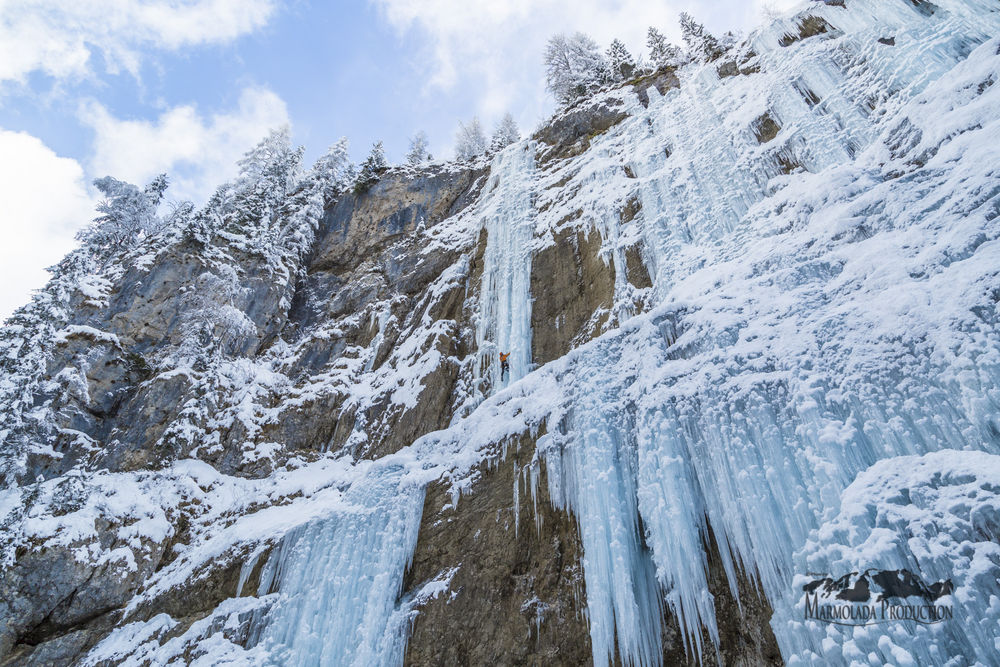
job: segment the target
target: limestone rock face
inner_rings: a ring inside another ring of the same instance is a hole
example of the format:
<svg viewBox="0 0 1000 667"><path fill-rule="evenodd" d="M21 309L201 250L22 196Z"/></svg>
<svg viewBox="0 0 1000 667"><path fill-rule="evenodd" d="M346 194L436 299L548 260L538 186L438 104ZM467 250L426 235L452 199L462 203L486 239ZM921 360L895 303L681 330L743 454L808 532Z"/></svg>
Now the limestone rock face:
<svg viewBox="0 0 1000 667"><path fill-rule="evenodd" d="M31 652L28 648L37 644L50 645L44 652L45 658L33 658L35 664L68 664L77 651L97 638L100 632L109 630L120 610L158 566L163 556L164 544L149 542L144 545L143 557L133 566L125 560L97 563L81 559L77 550L88 545L79 542L66 546L53 546L27 550L11 567L5 568L0 584L0 650L3 654ZM123 544L116 542L117 526L104 524L96 526L101 549L112 552ZM22 643L19 651L13 651L16 643Z"/></svg>
<svg viewBox="0 0 1000 667"><path fill-rule="evenodd" d="M582 102L566 110L537 131L533 137L545 146L540 157L542 162L552 159L565 159L581 154L589 148L591 140L625 119L627 115L620 100L612 98L594 103Z"/></svg>
<svg viewBox="0 0 1000 667"><path fill-rule="evenodd" d="M532 500L521 474L534 453L533 443L528 438L494 468L484 469L481 483L455 507L441 484L428 490L419 539L405 589L415 595L434 578L449 577L448 592L426 599L416 606L417 615L407 650L407 664L585 664L590 658L590 645L584 613L585 597L579 559L581 547L573 520L566 512L553 509L541 484L539 498ZM510 494L516 480L524 487L516 506Z"/></svg>
<svg viewBox="0 0 1000 667"><path fill-rule="evenodd" d="M590 340L602 331L610 316L614 301L615 269L613 260L606 262L600 255L602 240L596 229L586 235L581 231L560 233L553 242L533 257L531 286L534 299L532 314L532 351L534 360L540 364L557 359L579 344Z"/></svg>
<svg viewBox="0 0 1000 667"><path fill-rule="evenodd" d="M261 258L241 254L232 258L239 283L227 303L249 320L249 333L226 341L226 371L164 372L162 359L183 344L187 315L218 273L199 246L182 241L162 252L152 264L127 264L98 304L78 294L71 303L70 325L52 346L46 373L79 377L72 391L50 391L57 430L55 450L29 454L25 478L56 485L69 470L83 464L107 474L144 475L192 457L235 479L265 480L291 466L310 465L331 453L378 461L468 413L467 402L493 392L477 375L478 360L475 333L487 231L440 242L451 221L476 214L489 169L480 167L390 171L364 193L346 192L324 212L311 247L292 280L277 281ZM524 472L535 456L536 437L523 433L505 458L480 466L479 479L455 506L443 482L428 485L417 547L399 599L410 603L414 620L406 654L406 664L585 664L591 656L579 533L573 516L552 506L543 479L533 499ZM234 599L268 592L265 563L279 538L224 547L169 585L158 583L184 564L191 545L240 520L240 514L278 508L302 493L259 497L215 519L206 503L215 482L199 482L162 505L170 530L140 543L118 544L120 526L98 520L90 535L64 545L22 543L0 580L0 654L8 665L67 665L79 663L97 644L134 623L159 627L145 642L178 642L188 660L200 654L197 643L223 628L229 641L254 649L253 620L265 612L221 613ZM597 228L585 225L544 236L530 256L532 359L537 366L555 360L606 331L614 316L617 270L638 290L652 285L638 244L629 247L619 268ZM543 158L554 165L587 150L591 140L627 117L621 100L578 106L538 132ZM766 604L744 607L754 625L735 630L723 654L759 665L768 639ZM676 621L666 615L664 659L686 660ZM122 545L121 560L81 557L81 553L115 553ZM621 212L626 223L639 213L634 198ZM425 587L446 580L447 592L426 596ZM677 85L673 74L664 74L649 85ZM395 375L418 369L407 386ZM94 664L117 664L118 659L105 656ZM249 400L252 416L238 411ZM242 397L249 384L257 394Z"/></svg>

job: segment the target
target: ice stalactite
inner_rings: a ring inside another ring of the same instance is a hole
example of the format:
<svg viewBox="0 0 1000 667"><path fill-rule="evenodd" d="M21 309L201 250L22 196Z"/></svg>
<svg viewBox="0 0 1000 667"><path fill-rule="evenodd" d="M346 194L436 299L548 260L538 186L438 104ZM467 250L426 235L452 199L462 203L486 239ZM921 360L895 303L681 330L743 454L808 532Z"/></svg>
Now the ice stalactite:
<svg viewBox="0 0 1000 667"><path fill-rule="evenodd" d="M486 379L491 393L525 376L531 369L531 301L530 288L532 241L534 234L533 181L534 171L534 142L522 142L502 151L493 161L477 215L487 233L476 335L479 358L476 374ZM509 373L501 379L500 353L509 354Z"/></svg>
<svg viewBox="0 0 1000 667"><path fill-rule="evenodd" d="M643 520L657 578L669 609L676 619L683 633L687 655L700 659L706 647L702 646L701 628L706 628L711 639L717 645L719 640L713 596L709 591L707 577L708 565L704 545L709 541L704 507L698 481L684 453L672 448L672 442L665 432L670 426L660 409L643 408L635 430L637 445L637 489L638 509ZM734 573L730 572L730 582L736 582ZM738 596L733 586L734 598Z"/></svg>
<svg viewBox="0 0 1000 667"><path fill-rule="evenodd" d="M409 628L397 623L396 604L415 545L422 512L424 489L402 482L403 466L371 471L344 491L345 509L323 519L311 522L287 535L262 568L259 595L276 589L280 599L263 617L256 620L253 635L267 650L276 665L402 665Z"/></svg>
<svg viewBox="0 0 1000 667"><path fill-rule="evenodd" d="M659 328L649 325L625 342L616 339L602 340L576 360L572 372L563 380L573 386L572 415L563 426L560 447L547 447L545 453L550 495L556 505L570 510L578 523L583 547L583 566L594 664L612 664L617 651L625 665L658 665L662 663L661 630L664 608L669 608L684 632L685 650L694 660L702 657L701 628L706 627L712 640L718 642L713 595L708 590L705 545L708 536L701 490L684 451L674 449L663 407L654 396L646 398L624 391L640 366L654 367L667 356Z"/></svg>
<svg viewBox="0 0 1000 667"><path fill-rule="evenodd" d="M660 595L684 632L689 656L698 657L711 648L701 646L701 627L718 642L714 603L708 588L705 546L710 523L734 597L740 573L759 581L769 600L778 608L791 604L789 582L798 571L791 554L839 503L839 495L857 474L879 460L946 449L969 451L969 435L976 433L977 413L964 408L951 380L916 382L900 373L890 387L872 384L802 387L797 381L768 383L736 392L721 390L694 397L683 384L671 387L671 355L659 328L643 325L623 340L601 340L577 359L562 381L573 386L572 415L565 425L561 447L545 454L552 499L572 511L580 530L594 664L608 664L617 648L625 664L658 665L661 611ZM785 655L810 650L794 625L775 629ZM995 436L974 446L998 453L1000 444ZM978 413L995 419L999 408L996 403ZM982 356L983 364L995 364L995 354ZM982 370L1000 381L997 367Z"/></svg>
<svg viewBox="0 0 1000 667"><path fill-rule="evenodd" d="M549 460L550 496L558 507L568 508L576 519L583 547L582 561L587 595L587 606L593 657L596 665L612 664L616 647L629 662L638 665L655 665L660 661L662 604L654 566L640 528L636 489L637 460L628 413L614 409L616 382L599 372L591 376L580 373L573 388L577 394L570 423L571 441L565 447L560 458ZM605 350L597 348L581 363L602 367Z"/></svg>

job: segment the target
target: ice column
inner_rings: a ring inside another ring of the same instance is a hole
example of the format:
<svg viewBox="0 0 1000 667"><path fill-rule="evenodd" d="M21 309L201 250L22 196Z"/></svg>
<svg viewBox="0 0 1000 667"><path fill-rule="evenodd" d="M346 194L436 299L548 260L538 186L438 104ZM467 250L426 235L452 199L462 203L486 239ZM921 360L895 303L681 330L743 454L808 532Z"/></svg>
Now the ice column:
<svg viewBox="0 0 1000 667"><path fill-rule="evenodd" d="M595 371L577 373L571 430L573 440L563 448L561 457L549 457L550 496L558 506L567 506L577 520L583 547L582 561L587 595L587 607L594 665L606 665L614 661L616 646L625 664L658 665L661 661L661 633L662 603L652 560L643 540L637 506L636 475L636 453L627 416L615 408L614 379L602 373L605 350L595 349L580 364Z"/></svg>
<svg viewBox="0 0 1000 667"><path fill-rule="evenodd" d="M402 482L402 468L385 468L355 482L343 495L348 507L322 520L314 521L288 535L266 564L261 577L261 594L277 588L280 598L254 630L267 648L275 664L309 666L348 665L401 665L407 640L405 629L392 621L404 574L415 547L422 510L424 489Z"/></svg>
<svg viewBox="0 0 1000 667"><path fill-rule="evenodd" d="M476 336L480 358L477 367L478 376L486 379L490 388L494 391L519 379L529 372L531 361L531 298L530 294L531 246L534 229L534 214L532 193L534 168L534 142L517 143L501 152L493 161L478 213L487 234ZM509 353L509 375L501 380L500 353Z"/></svg>
<svg viewBox="0 0 1000 667"><path fill-rule="evenodd" d="M701 657L705 648L701 643L701 627L706 628L714 644L719 644L713 597L709 591L707 578L708 564L705 548L708 538L702 494L685 452L676 450L668 432L670 426L661 409L643 409L636 430L638 464L637 469L638 509L642 517L658 580L668 606L684 636L686 654L690 657ZM730 582L736 582L735 576L730 572Z"/></svg>
<svg viewBox="0 0 1000 667"><path fill-rule="evenodd" d="M562 449L546 452L550 498L559 506L569 508L578 523L583 549L583 564L594 664L601 665L614 661L616 650L625 665L661 665L661 624L666 606L682 629L687 655L696 660L702 657L701 630L704 626L714 643L718 641L714 599L708 589L704 495L688 457L691 453L675 438L674 426L655 393L633 395L625 391L638 367L649 368L667 356L662 333L655 325L626 340L608 339L579 357L566 381L574 387L572 411ZM732 582L736 580L734 567L727 563Z"/></svg>

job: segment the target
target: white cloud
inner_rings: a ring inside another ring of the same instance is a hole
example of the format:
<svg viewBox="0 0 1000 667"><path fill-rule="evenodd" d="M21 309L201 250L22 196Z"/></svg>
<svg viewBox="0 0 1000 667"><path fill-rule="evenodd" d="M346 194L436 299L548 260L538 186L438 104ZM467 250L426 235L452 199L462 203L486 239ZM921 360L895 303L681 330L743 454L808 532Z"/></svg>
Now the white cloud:
<svg viewBox="0 0 1000 667"><path fill-rule="evenodd" d="M510 108L523 108L522 123L541 120L552 107L539 82L545 77L540 62L545 43L553 33L581 31L588 33L605 46L618 37L636 54L644 53L647 27L655 26L679 43L678 14L687 10L713 30L748 29L761 22L764 8L782 10L801 4L803 0L642 0L466 0L369 0L399 33L415 30L426 38L426 52L422 54L428 80L428 90L473 87L478 101L478 111L488 123Z"/></svg>
<svg viewBox="0 0 1000 667"><path fill-rule="evenodd" d="M86 187L83 168L76 160L59 156L34 136L0 129L0 203L0 238L4 239L0 246L0 320L28 301L32 290L42 287L49 276L43 268L55 264L74 246L73 235L93 217L94 200L89 195Z"/></svg>
<svg viewBox="0 0 1000 667"><path fill-rule="evenodd" d="M152 120L115 119L104 106L96 102L85 104L81 111L81 120L95 131L93 155L87 169L93 177L108 175L141 185L160 173L167 173L172 183L167 197L174 199L191 199L200 204L221 183L235 175L237 159L272 129L290 123L286 104L273 91L252 86L243 90L236 108L231 111L204 116L192 105L173 107Z"/></svg>
<svg viewBox="0 0 1000 667"><path fill-rule="evenodd" d="M235 161L270 129L289 123L285 103L270 90L251 87L243 90L236 108L226 112L204 116L193 106L172 107L153 120L118 120L96 101L83 107L83 121L95 130L94 156L86 169L74 159L59 156L39 139L26 133L0 130L0 240L0 321L29 299L31 290L41 287L49 277L44 268L57 263L74 245L74 234L93 218L96 196L87 184L95 177L107 174L142 185L162 171L171 176L170 198L202 201L223 181L235 175Z"/></svg>
<svg viewBox="0 0 1000 667"><path fill-rule="evenodd" d="M38 71L57 78L85 77L93 74L92 57L95 51L101 53L109 70L123 69L137 74L142 50L153 49L175 50L200 44L227 42L263 26L274 13L277 0L198 0L182 2L175 0L0 0L0 81L23 82L30 73Z"/></svg>

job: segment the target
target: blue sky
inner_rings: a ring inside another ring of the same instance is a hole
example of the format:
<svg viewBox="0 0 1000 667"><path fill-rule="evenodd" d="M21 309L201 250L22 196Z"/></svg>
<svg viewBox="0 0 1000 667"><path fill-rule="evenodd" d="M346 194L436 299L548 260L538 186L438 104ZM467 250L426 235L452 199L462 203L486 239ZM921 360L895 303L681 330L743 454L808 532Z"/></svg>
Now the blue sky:
<svg viewBox="0 0 1000 667"><path fill-rule="evenodd" d="M469 0L86 0L0 0L0 253L0 317L5 317L47 279L44 270L73 246L73 234L91 218L96 195L89 182L105 173L141 184L164 170L173 181L167 198L202 200L221 182L234 174L234 161L270 128L289 123L294 141L305 146L310 160L338 138L348 136L354 159L362 159L373 141L383 139L390 160L400 160L416 130L427 131L435 156L450 157L456 124L477 114L488 130L509 109L526 134L551 113L554 105L544 89L541 54L546 39L554 32L584 30L604 46L617 36L636 54L643 53L645 28L653 24L677 41L676 16L688 10L715 32L752 29L767 10L781 10L797 3L793 0Z"/></svg>

